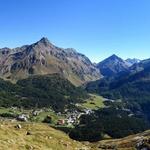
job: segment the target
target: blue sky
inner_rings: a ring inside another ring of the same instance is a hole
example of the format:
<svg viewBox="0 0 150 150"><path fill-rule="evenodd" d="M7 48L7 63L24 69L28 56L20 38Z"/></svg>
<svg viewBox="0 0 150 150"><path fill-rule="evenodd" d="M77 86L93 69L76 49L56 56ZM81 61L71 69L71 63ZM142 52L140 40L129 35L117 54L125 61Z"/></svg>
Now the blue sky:
<svg viewBox="0 0 150 150"><path fill-rule="evenodd" d="M87 56L94 62L98 62L112 54L116 54L124 59L129 57L133 58L134 57L142 59L150 57L150 0L0 0L0 47L14 47L32 43L38 40L42 37L48 37L50 41L58 46L66 48L71 47L76 49Z"/></svg>

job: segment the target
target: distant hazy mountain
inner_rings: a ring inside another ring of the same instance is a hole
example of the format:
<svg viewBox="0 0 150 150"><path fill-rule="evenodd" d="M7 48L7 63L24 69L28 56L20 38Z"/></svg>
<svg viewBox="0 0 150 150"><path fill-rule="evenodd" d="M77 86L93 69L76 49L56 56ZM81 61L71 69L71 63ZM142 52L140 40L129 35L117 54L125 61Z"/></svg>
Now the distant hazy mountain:
<svg viewBox="0 0 150 150"><path fill-rule="evenodd" d="M147 60L143 60L138 63L136 63L131 66L130 67L128 71L129 72L125 72L129 75L130 74L134 74L143 70L150 66L150 59L145 59Z"/></svg>
<svg viewBox="0 0 150 150"><path fill-rule="evenodd" d="M13 49L6 48L0 49L0 76L5 79L7 79L13 81L17 81L15 80L26 78L32 75L38 75L49 74L58 73L60 74L69 80L73 83L77 85L79 85L85 82L98 79L102 76L101 75L99 71L91 62L86 56L77 52L73 49L70 48L66 49L60 48L56 46L49 42L50 41L46 38L42 38L41 40L33 44L29 45L27 45Z"/></svg>
<svg viewBox="0 0 150 150"><path fill-rule="evenodd" d="M134 58L133 59L129 58L125 60L125 61L129 63L130 67L131 66L134 64L136 64L140 62L142 60Z"/></svg>
<svg viewBox="0 0 150 150"><path fill-rule="evenodd" d="M113 55L107 58L101 62L97 64L97 66L102 74L102 75L110 77L111 76L113 76L120 72L128 70L128 69L130 65L125 61L119 57L115 55Z"/></svg>

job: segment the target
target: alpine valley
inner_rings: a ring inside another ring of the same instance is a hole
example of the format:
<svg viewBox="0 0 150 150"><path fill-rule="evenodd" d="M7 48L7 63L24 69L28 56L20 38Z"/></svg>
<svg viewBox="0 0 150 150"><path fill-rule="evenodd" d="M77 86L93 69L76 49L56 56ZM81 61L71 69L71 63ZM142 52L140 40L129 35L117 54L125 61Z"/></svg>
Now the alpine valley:
<svg viewBox="0 0 150 150"><path fill-rule="evenodd" d="M103 149L122 150L150 150L150 63L150 59L142 60L135 58L129 58L124 60L115 54L96 64L92 63L84 54L78 53L75 49L71 48L64 49L51 44L48 39L44 37L36 43L15 48L4 48L0 49L0 131L0 149L5 149L9 150L13 149L30 150L34 149L39 150L99 150Z"/></svg>

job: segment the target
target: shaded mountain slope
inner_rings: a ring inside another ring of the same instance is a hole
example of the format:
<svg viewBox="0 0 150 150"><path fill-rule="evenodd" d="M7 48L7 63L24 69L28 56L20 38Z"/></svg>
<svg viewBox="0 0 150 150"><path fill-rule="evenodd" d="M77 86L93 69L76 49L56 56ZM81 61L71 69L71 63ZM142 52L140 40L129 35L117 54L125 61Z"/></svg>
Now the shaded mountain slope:
<svg viewBox="0 0 150 150"><path fill-rule="evenodd" d="M103 75L109 77L110 77L114 76L120 72L127 71L129 67L129 64L125 61L119 57L115 55L113 55L107 58L101 62L97 64L97 68L99 68L99 69L102 74Z"/></svg>

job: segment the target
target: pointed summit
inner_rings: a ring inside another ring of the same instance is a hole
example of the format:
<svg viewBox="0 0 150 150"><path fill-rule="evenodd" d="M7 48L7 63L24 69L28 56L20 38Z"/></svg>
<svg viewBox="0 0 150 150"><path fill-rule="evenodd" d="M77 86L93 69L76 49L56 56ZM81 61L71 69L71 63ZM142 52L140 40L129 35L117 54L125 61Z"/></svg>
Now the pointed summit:
<svg viewBox="0 0 150 150"><path fill-rule="evenodd" d="M119 57L115 54L114 54L109 57L115 57L113 58Z"/></svg>
<svg viewBox="0 0 150 150"><path fill-rule="evenodd" d="M36 43L41 43L45 45L49 45L50 43L48 39L49 38L44 37L40 39L41 40Z"/></svg>
<svg viewBox="0 0 150 150"><path fill-rule="evenodd" d="M47 46L45 47L49 46L54 47L54 45L47 39L49 38L44 37L42 38L37 42L33 44L36 45Z"/></svg>
<svg viewBox="0 0 150 150"><path fill-rule="evenodd" d="M118 60L122 61L123 59L119 57L115 54L112 55L106 59L116 60Z"/></svg>
<svg viewBox="0 0 150 150"><path fill-rule="evenodd" d="M49 42L48 38L46 37L42 37L40 41L43 42Z"/></svg>

